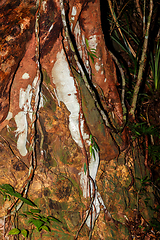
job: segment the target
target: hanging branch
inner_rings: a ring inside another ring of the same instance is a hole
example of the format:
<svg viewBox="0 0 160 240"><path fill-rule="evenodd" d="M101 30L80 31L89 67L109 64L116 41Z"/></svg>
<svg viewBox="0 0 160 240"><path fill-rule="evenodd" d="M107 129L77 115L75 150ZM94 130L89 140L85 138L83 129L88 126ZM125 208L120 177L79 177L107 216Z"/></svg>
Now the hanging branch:
<svg viewBox="0 0 160 240"><path fill-rule="evenodd" d="M148 43L149 33L151 20L153 9L153 0L150 0L150 12L148 18L147 26L146 28L146 32L143 45L143 49L141 57L139 69L138 74L137 80L134 90L132 101L130 112L129 112L131 116L132 116L134 120L135 118L135 112L137 101L139 91L142 80L144 67L145 67L145 62L147 57L146 55Z"/></svg>

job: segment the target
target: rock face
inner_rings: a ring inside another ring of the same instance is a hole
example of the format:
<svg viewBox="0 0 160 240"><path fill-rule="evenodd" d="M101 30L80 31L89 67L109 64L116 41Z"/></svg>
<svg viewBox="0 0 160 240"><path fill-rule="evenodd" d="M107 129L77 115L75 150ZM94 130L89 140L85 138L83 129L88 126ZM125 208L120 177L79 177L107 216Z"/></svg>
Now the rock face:
<svg viewBox="0 0 160 240"><path fill-rule="evenodd" d="M122 132L115 132L107 127L104 120L104 114L114 126L123 126L123 113L119 96L116 86L117 82L115 66L110 54L105 46L100 20L100 4L98 0L92 1L73 0L64 3L56 0L47 0L40 3L35 1L11 1L7 0L0 3L1 42L0 49L0 149L0 184L10 184L17 191L22 193L24 197L27 192L30 199L34 201L40 209L43 216L55 216L60 222L50 222L51 233L43 230L39 233L28 224L25 218L19 217L19 229L27 228L32 239L60 239L73 239L79 231L79 239L87 239L92 232L93 239L129 239L129 233L130 229L125 223L134 217L132 209L136 209L136 198L132 184L133 176L137 174L134 167L134 161L131 156L125 166L125 152L120 152L127 147L126 128ZM13 212L10 200L5 201L1 200L1 210L0 219L1 235L7 238L7 233L13 226L14 219L4 216ZM70 34L78 59L76 63L74 56L74 52L70 47L68 40L65 34L64 21L61 17L63 12L66 12ZM147 209L143 209L144 199L140 199L140 209L149 220ZM25 203L20 210L21 214L29 208ZM89 89L86 84L82 72L88 78ZM138 172L143 178L144 170L142 165L142 172ZM80 225L84 221L84 226Z"/></svg>

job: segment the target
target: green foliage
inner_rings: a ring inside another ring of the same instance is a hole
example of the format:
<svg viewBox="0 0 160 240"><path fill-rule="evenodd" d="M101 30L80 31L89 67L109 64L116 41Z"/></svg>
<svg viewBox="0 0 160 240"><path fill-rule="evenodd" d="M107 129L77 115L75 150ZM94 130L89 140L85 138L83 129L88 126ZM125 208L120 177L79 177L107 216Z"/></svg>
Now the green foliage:
<svg viewBox="0 0 160 240"><path fill-rule="evenodd" d="M133 140L142 136L148 135L150 138L150 136L160 138L160 129L157 127L152 126L154 125L148 126L149 125L145 122L141 122L143 123L130 123L129 126L130 130L131 130L133 135L132 138ZM155 164L160 161L160 149L159 145L153 145L149 142L148 150L149 152L149 156L153 163L154 164Z"/></svg>
<svg viewBox="0 0 160 240"><path fill-rule="evenodd" d="M22 228L21 233L25 238L27 238L29 234L28 230L24 229L23 230Z"/></svg>
<svg viewBox="0 0 160 240"><path fill-rule="evenodd" d="M158 163L160 160L160 146L158 145L149 145L148 149L149 151L149 155L152 159L152 160L155 165L157 161Z"/></svg>
<svg viewBox="0 0 160 240"><path fill-rule="evenodd" d="M145 187L149 185L151 185L151 178L150 180L149 176L145 175L147 176L145 176L141 179L139 178L135 178L140 181L141 187L140 186L140 191L145 190Z"/></svg>
<svg viewBox="0 0 160 240"><path fill-rule="evenodd" d="M145 122L141 122L143 123L130 123L128 124L130 129L132 132L132 133L136 138L141 136L144 135L153 135L159 137L160 137L159 134L159 130L158 128L153 126L154 125L148 126L149 125Z"/></svg>
<svg viewBox="0 0 160 240"><path fill-rule="evenodd" d="M125 14L126 24L125 23L126 27L123 27L124 23L116 18L117 23L121 31L121 39L119 36L119 32L117 28L114 29L111 34L111 37L113 41L114 42L128 55L133 65L133 67L129 69L130 74L133 74L135 79L138 70L139 62L138 56L141 46L140 42L138 38L134 32L132 32L131 28L130 28L128 19L126 15ZM134 56L129 45L129 43L128 39L133 41L134 43L137 47L136 56ZM116 16L114 12L115 18Z"/></svg>
<svg viewBox="0 0 160 240"><path fill-rule="evenodd" d="M40 214L41 212L41 210L37 208L33 209L28 210L30 211L26 211L21 214L19 214L19 219L20 217L28 219L28 223L34 226L37 230L39 232L42 230L44 230L48 232L51 231L50 228L50 224L51 222L55 222L59 223L62 221L60 221L56 218L52 216L48 216L46 217ZM35 203L30 200L30 199L22 197L22 195L16 191L15 190L11 185L7 184L4 184L0 185L0 192L4 197L5 201L7 199L9 199L10 201L11 197L15 197L22 201L24 203L28 205L33 207L37 207ZM11 235L17 235L21 234L25 237L27 238L29 234L29 231L26 229L20 229L16 227L12 229L11 229L8 234Z"/></svg>
<svg viewBox="0 0 160 240"><path fill-rule="evenodd" d="M96 153L99 149L97 144L94 139L92 135L90 135L90 139L91 143L89 148L90 156L94 155L93 156L96 161L95 152L96 150Z"/></svg>
<svg viewBox="0 0 160 240"><path fill-rule="evenodd" d="M10 184L2 184L1 186L0 184L0 189L1 193L3 193L6 199L6 196L8 199L8 195L16 197L20 200L27 204L28 205L35 207L33 206L37 207L36 206L30 199L22 197L22 195L16 191L14 189Z"/></svg>
<svg viewBox="0 0 160 240"><path fill-rule="evenodd" d="M32 225L36 228L38 232L42 232L40 231L44 230L48 232L52 231L51 230L50 227L50 223L53 222L61 223L60 222L57 218L56 218L52 216L48 216L46 217L40 214L41 210L37 208L38 209L30 209L29 211L25 211L23 214L19 214L19 217L22 217L28 219L28 223ZM14 235L21 234L25 237L27 237L29 235L29 231L26 229L21 229L15 228L10 231L9 230L9 235Z"/></svg>
<svg viewBox="0 0 160 240"><path fill-rule="evenodd" d="M159 90L160 86L160 48L159 41L158 41L156 46L154 56L153 53L150 53L150 65L153 77L154 82L154 86L156 91Z"/></svg>
<svg viewBox="0 0 160 240"><path fill-rule="evenodd" d="M10 230L8 234L11 235L18 235L21 231L19 229L15 228L11 230Z"/></svg>
<svg viewBox="0 0 160 240"><path fill-rule="evenodd" d="M150 221L150 225L157 231L160 231L160 221L159 221L155 218L153 218L151 222Z"/></svg>

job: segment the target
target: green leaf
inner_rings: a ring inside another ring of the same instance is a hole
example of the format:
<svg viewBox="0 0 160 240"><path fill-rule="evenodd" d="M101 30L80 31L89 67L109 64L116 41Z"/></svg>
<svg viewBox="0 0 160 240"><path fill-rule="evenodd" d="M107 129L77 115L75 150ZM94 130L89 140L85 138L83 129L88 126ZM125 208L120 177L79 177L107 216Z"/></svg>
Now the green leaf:
<svg viewBox="0 0 160 240"><path fill-rule="evenodd" d="M37 205L35 203L28 199L27 198L19 197L20 201L21 200L28 205L35 207Z"/></svg>
<svg viewBox="0 0 160 240"><path fill-rule="evenodd" d="M96 142L95 141L93 146L97 152L99 150L98 146Z"/></svg>
<svg viewBox="0 0 160 240"><path fill-rule="evenodd" d="M32 218L27 222L30 223L31 223L36 226L38 231L39 231L39 229L43 224L44 226L44 221L43 221L39 219Z"/></svg>
<svg viewBox="0 0 160 240"><path fill-rule="evenodd" d="M9 184L2 184L1 186L0 184L0 189L1 187L4 191L5 189L5 192L10 193L8 194L13 195L15 191L13 187Z"/></svg>
<svg viewBox="0 0 160 240"><path fill-rule="evenodd" d="M26 213L28 215L33 215L33 213L29 211L25 211L27 212L23 212Z"/></svg>
<svg viewBox="0 0 160 240"><path fill-rule="evenodd" d="M91 144L93 144L93 136L91 134L90 137Z"/></svg>
<svg viewBox="0 0 160 240"><path fill-rule="evenodd" d="M87 50L89 48L89 44L88 39L85 38Z"/></svg>
<svg viewBox="0 0 160 240"><path fill-rule="evenodd" d="M85 175L87 171L87 166L85 162L84 164L84 171Z"/></svg>
<svg viewBox="0 0 160 240"><path fill-rule="evenodd" d="M21 194L15 191L14 190L13 196L14 196L20 199L22 197Z"/></svg>
<svg viewBox="0 0 160 240"><path fill-rule="evenodd" d="M91 53L92 57L98 58L97 54L96 56L91 50Z"/></svg>
<svg viewBox="0 0 160 240"><path fill-rule="evenodd" d="M21 231L17 228L13 228L15 229L10 230L8 234L9 235L16 235L20 233Z"/></svg>
<svg viewBox="0 0 160 240"><path fill-rule="evenodd" d="M93 148L92 149L92 153L95 160L96 160L95 152Z"/></svg>
<svg viewBox="0 0 160 240"><path fill-rule="evenodd" d="M47 218L52 221L57 222L62 222L56 218L52 216L48 216Z"/></svg>
<svg viewBox="0 0 160 240"><path fill-rule="evenodd" d="M35 213L40 213L42 211L39 209L30 209L30 212Z"/></svg>
<svg viewBox="0 0 160 240"><path fill-rule="evenodd" d="M96 49L94 48L89 49L91 50L91 51L96 53Z"/></svg>
<svg viewBox="0 0 160 240"><path fill-rule="evenodd" d="M49 224L50 222L48 218L43 216L41 216L41 220L44 221L44 222Z"/></svg>
<svg viewBox="0 0 160 240"><path fill-rule="evenodd" d="M2 184L1 186L0 184L0 188L3 188L1 189L6 190L4 191L12 196L14 196L18 198L25 203L31 206L36 206L32 201L26 198L22 197L20 193L16 192L12 186L8 184Z"/></svg>
<svg viewBox="0 0 160 240"><path fill-rule="evenodd" d="M49 227L46 225L44 225L40 228L49 232L51 231Z"/></svg>
<svg viewBox="0 0 160 240"><path fill-rule="evenodd" d="M92 145L90 145L89 148L90 155L92 155Z"/></svg>
<svg viewBox="0 0 160 240"><path fill-rule="evenodd" d="M23 230L22 228L21 233L25 238L27 238L29 234L28 230L24 229Z"/></svg>

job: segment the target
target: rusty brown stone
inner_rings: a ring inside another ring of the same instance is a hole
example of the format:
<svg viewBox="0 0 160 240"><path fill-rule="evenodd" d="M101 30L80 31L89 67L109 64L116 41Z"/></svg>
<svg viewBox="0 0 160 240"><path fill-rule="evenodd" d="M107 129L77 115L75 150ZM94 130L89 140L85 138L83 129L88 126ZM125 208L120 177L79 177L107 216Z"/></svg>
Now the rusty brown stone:
<svg viewBox="0 0 160 240"><path fill-rule="evenodd" d="M117 133L106 127L102 118L90 93L85 85L79 85L71 69L76 62L73 58L73 54L66 39L61 18L59 0L51 0L41 1L39 25L40 29L40 48L39 59L42 81L39 87L39 108L36 114L37 119L33 122L33 110L31 100L34 95L34 82L37 76L38 67L36 55L36 47L37 41L35 33L36 1L4 0L0 2L0 22L1 26L0 53L0 184L11 184L16 191L24 193L24 187L27 182L31 167L34 153L31 142L35 140L36 166L29 187L28 196L41 210L41 214L45 216L53 216L61 221L50 225L52 232L41 231L41 233L28 226L23 218L19 222L19 228L33 230L32 238L36 240L40 237L44 239L74 239L80 228L79 239L88 239L89 229L86 224L80 229L93 199L88 189L92 186L92 194L96 192L97 204L101 210L99 217L95 222L95 227L92 234L94 239L106 239L112 237L116 239L128 239L129 231L125 223L127 216L130 222L133 218L133 207L138 203L133 186L126 192L132 181L132 172L135 177L143 177L142 173L134 167L135 159L127 152L122 152L127 146L127 131L125 127L122 133ZM107 113L113 112L118 123L122 126L122 109L119 94L117 90L117 81L115 65L106 47L100 21L100 0L95 0L64 1L66 13L72 27L71 31L74 36L75 46L81 49L83 62L89 77L93 76L91 84L95 86L100 101ZM4 201L0 194L0 236L4 235L4 218L8 221L8 232L12 227L14 218L5 218L7 210L15 199ZM68 88L74 88L73 92L68 91L67 97L75 97L71 107L79 106L79 110L73 111L61 95L63 91L58 96L58 92L63 86L68 87L62 78L72 81ZM85 37L92 46L93 35L95 38L97 58L92 62L87 53L91 49L86 49ZM145 199L140 199L140 213L145 215L148 222L150 219L149 210L144 207ZM60 64L60 58L66 66L66 72L63 68L53 71L58 58ZM71 130L70 120L71 114L76 120L75 128ZM28 210L30 206L24 204L20 210L21 214ZM144 174L143 156L138 163ZM90 164L90 174L92 178L87 175L87 164ZM95 141L100 149L93 152ZM77 139L72 135L75 129L78 130ZM85 182L85 175L91 184L89 188ZM92 210L96 216L96 207L95 202ZM148 196L152 197L151 188ZM125 154L128 154L125 162ZM59 79L58 83L54 79ZM94 174L97 175L94 180ZM63 51L64 55L60 55Z"/></svg>

